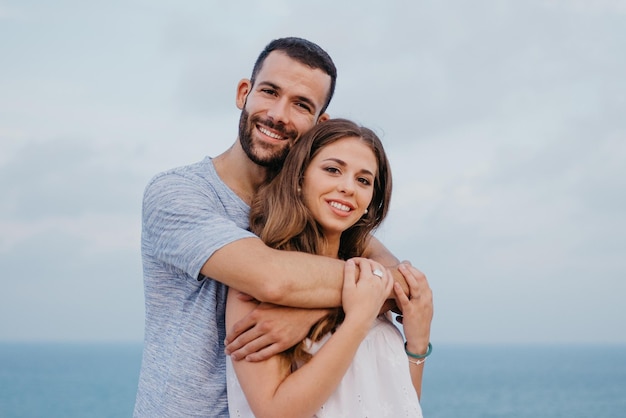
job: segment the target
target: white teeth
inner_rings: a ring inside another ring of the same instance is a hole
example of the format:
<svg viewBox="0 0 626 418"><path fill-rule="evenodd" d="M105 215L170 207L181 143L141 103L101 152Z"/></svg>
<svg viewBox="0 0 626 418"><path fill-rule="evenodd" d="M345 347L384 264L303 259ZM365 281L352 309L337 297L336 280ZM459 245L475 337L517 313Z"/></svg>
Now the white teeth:
<svg viewBox="0 0 626 418"><path fill-rule="evenodd" d="M347 212L351 210L349 206L333 201L332 200L329 204L333 207L343 211L345 211Z"/></svg>
<svg viewBox="0 0 626 418"><path fill-rule="evenodd" d="M268 136L275 139L282 139L284 138L280 135L275 134L271 132L264 128L260 127L259 126L259 131Z"/></svg>

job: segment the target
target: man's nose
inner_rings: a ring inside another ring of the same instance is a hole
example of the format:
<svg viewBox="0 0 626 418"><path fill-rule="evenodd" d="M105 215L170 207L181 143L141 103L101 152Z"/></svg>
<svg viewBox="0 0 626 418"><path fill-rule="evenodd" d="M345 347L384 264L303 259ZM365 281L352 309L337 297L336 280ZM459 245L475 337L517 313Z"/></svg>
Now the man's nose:
<svg viewBox="0 0 626 418"><path fill-rule="evenodd" d="M268 117L275 123L281 123L286 125L289 121L289 108L287 100L280 99L275 101L274 101L270 107L267 112Z"/></svg>

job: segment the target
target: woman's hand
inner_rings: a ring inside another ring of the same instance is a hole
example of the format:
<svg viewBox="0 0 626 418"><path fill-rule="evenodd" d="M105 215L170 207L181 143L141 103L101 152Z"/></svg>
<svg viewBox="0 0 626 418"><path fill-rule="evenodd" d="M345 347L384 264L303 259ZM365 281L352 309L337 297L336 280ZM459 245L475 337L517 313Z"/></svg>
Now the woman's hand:
<svg viewBox="0 0 626 418"><path fill-rule="evenodd" d="M430 335L430 328L433 315L433 299L432 292L424 275L407 262L402 262L398 269L403 275L409 288L409 293L408 297L402 290L402 288L398 283L394 283L394 290L398 307L402 313L401 321L407 341L407 350L417 354L422 354L426 352L428 346Z"/></svg>
<svg viewBox="0 0 626 418"><path fill-rule="evenodd" d="M393 280L391 275L385 267L378 263L372 260L363 258L353 258L346 262L344 273L344 280L342 296L342 304L346 317L346 321L356 321L369 327L378 314L382 305L391 291L393 284Z"/></svg>

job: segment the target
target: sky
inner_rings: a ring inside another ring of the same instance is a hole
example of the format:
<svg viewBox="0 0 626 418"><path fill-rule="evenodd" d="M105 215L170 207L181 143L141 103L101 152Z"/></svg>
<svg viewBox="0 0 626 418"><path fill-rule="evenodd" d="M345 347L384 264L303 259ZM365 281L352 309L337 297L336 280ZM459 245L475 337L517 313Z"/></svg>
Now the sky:
<svg viewBox="0 0 626 418"><path fill-rule="evenodd" d="M142 341L144 314L140 245L142 193L150 177L161 171L217 155L235 142L239 112L235 105L236 82L249 76L255 57L272 38L298 36L313 40L329 52L338 67L337 91L328 111L332 116L349 118L375 130L383 140L393 168L394 186L390 215L377 235L399 259L409 260L427 275L436 301L431 337L434 343L546 344L626 344L626 0L498 0L306 2L271 0L237 2L144 0L93 2L74 0L0 0L0 341Z"/></svg>

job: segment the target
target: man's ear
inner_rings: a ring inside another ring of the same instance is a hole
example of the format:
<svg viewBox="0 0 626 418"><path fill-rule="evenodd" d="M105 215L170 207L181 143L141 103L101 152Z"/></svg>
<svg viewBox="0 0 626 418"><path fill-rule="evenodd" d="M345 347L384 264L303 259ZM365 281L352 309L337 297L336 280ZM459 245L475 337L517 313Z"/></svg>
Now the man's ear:
<svg viewBox="0 0 626 418"><path fill-rule="evenodd" d="M245 106L248 94L251 92L252 85L249 79L243 79L239 81L237 87L236 100L236 104L238 109L243 110Z"/></svg>
<svg viewBox="0 0 626 418"><path fill-rule="evenodd" d="M317 123L321 123L326 121L330 119L330 115L328 113L324 113L318 117Z"/></svg>

